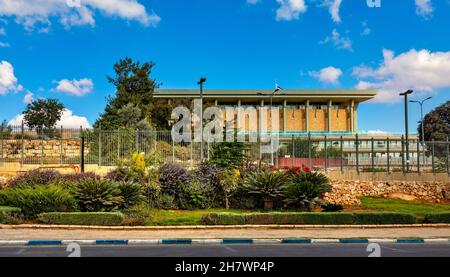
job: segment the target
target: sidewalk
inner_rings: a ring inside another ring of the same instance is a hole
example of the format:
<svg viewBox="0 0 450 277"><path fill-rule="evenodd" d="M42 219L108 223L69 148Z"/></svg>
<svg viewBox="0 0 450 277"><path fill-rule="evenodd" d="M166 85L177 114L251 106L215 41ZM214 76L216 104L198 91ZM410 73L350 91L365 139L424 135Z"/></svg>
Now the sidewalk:
<svg viewBox="0 0 450 277"><path fill-rule="evenodd" d="M160 239L180 239L184 238L195 239L245 238L261 239L280 238L392 238L410 238L414 237L427 238L450 238L450 227L447 226L443 227L420 227L364 228L358 227L336 228L331 227L311 228L302 227L296 228L269 228L265 227L241 228L226 228L222 229L216 228L186 229L162 229L146 230L132 229L124 230L116 229L112 230L92 229L73 229L49 228L36 228L4 227L0 228L0 240L112 240L137 240Z"/></svg>

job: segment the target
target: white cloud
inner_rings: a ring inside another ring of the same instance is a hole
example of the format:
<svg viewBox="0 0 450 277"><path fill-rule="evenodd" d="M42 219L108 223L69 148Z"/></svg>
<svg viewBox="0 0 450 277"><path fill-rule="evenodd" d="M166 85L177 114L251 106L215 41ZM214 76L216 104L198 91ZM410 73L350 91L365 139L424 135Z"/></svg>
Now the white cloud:
<svg viewBox="0 0 450 277"><path fill-rule="evenodd" d="M90 128L90 125L86 117L84 117L75 115L74 116L72 111L68 109L64 109L63 113L60 120L56 123L57 127L63 126L65 128L79 128L80 126L84 128ZM8 125L14 126L18 126L21 125L22 121L24 121L24 115L20 114L8 122Z"/></svg>
<svg viewBox="0 0 450 277"><path fill-rule="evenodd" d="M416 9L416 13L420 16L425 17L423 18L428 18L432 17L433 13L434 10L432 5L431 0L415 0Z"/></svg>
<svg viewBox="0 0 450 277"><path fill-rule="evenodd" d="M246 0L247 4L254 5L260 2L260 0Z"/></svg>
<svg viewBox="0 0 450 277"><path fill-rule="evenodd" d="M414 49L396 56L389 50L383 50L383 55L384 59L378 68L372 68L364 65L353 68L353 75L360 80L356 87L359 89L375 89L380 91L374 101L381 102L397 102L401 100L398 94L408 89L414 89L417 93L428 94L433 93L436 89L450 88L450 52L431 52L428 50L422 50L418 51Z"/></svg>
<svg viewBox="0 0 450 277"><path fill-rule="evenodd" d="M0 40L0 48L7 48L12 46L10 44L6 42L1 42Z"/></svg>
<svg viewBox="0 0 450 277"><path fill-rule="evenodd" d="M0 35L6 35L6 30L4 28L0 27Z"/></svg>
<svg viewBox="0 0 450 277"><path fill-rule="evenodd" d="M33 102L33 100L34 102L33 93L29 92L24 96L24 99L23 100L25 104L29 104Z"/></svg>
<svg viewBox="0 0 450 277"><path fill-rule="evenodd" d="M322 5L328 7L330 13L332 17L332 19L335 23L339 23L341 22L340 13L340 7L342 3L342 0L323 0Z"/></svg>
<svg viewBox="0 0 450 277"><path fill-rule="evenodd" d="M39 30L46 32L51 25L53 19L58 19L61 24L67 28L79 25L95 25L95 21L94 16L97 11L106 16L115 17L127 20L132 20L137 21L146 26L156 26L161 18L154 13L149 14L144 6L136 0L81 0L81 7L71 7L70 0L0 0L0 16L9 17L13 17L17 23L22 24L26 30L34 30L37 25Z"/></svg>
<svg viewBox="0 0 450 277"><path fill-rule="evenodd" d="M365 20L364 22L362 22L363 31L361 33L362 36L367 36L371 34L371 30L368 26L368 24Z"/></svg>
<svg viewBox="0 0 450 277"><path fill-rule="evenodd" d="M0 64L0 95L4 95L9 92L17 92L22 90L23 88L19 83L18 85L18 81L14 73L14 69L12 65L8 62L6 61L1 61Z"/></svg>
<svg viewBox="0 0 450 277"><path fill-rule="evenodd" d="M279 21L284 20L289 21L293 20L298 19L300 14L306 12L307 10L307 5L306 5L304 0L276 0L280 5L280 6L276 11L276 20Z"/></svg>
<svg viewBox="0 0 450 277"><path fill-rule="evenodd" d="M54 90L58 91L59 92L65 93L77 96L83 96L91 92L94 86L92 79L84 78L83 79L77 80L73 79L73 80L64 79L59 81L53 81L58 84L56 88Z"/></svg>
<svg viewBox="0 0 450 277"><path fill-rule="evenodd" d="M324 40L319 43L323 44L332 43L337 49L344 50L353 51L352 44L353 44L352 40L348 37L344 37L335 29L334 28L330 36L327 36Z"/></svg>
<svg viewBox="0 0 450 277"><path fill-rule="evenodd" d="M324 83L335 84L339 83L339 79L342 74L343 74L341 69L333 67L334 66L330 66L325 68L324 68L319 71L314 71L310 72L310 76L317 78L319 80Z"/></svg>

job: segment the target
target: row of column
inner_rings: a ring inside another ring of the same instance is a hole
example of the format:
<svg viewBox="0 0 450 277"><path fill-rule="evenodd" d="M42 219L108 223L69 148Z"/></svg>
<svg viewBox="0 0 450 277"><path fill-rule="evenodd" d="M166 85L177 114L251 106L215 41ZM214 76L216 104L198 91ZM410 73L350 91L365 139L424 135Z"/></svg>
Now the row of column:
<svg viewBox="0 0 450 277"><path fill-rule="evenodd" d="M348 131L354 132L356 131L357 121L357 110L358 104L353 100L349 103L350 115L350 130ZM331 128L332 124L331 117L332 100L329 100L327 104L327 130L332 132ZM305 121L306 131L310 131L309 122L309 115L308 111L310 110L310 100L306 100L305 105ZM287 101L286 98L283 102L283 130L287 130L286 114L287 108ZM241 113L241 109L242 103L239 99L237 105L238 106L237 113L237 118L240 119ZM261 109L265 104L264 100L260 100L260 115L261 113ZM237 120L237 128L240 129L241 127L241 120ZM262 120L259 120L259 128L262 129ZM215 99L215 105L218 106L218 101Z"/></svg>

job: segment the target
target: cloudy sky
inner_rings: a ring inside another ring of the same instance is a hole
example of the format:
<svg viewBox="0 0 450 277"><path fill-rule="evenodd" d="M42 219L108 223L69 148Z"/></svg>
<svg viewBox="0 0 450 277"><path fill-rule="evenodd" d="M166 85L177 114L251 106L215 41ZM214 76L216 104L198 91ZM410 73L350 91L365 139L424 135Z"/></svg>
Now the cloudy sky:
<svg viewBox="0 0 450 277"><path fill-rule="evenodd" d="M411 88L415 90L414 99L433 96L433 100L426 104L426 111L450 99L450 1L443 0L168 0L0 0L0 119L12 120L20 115L27 103L39 98L58 98L67 106L62 124L75 126L92 124L104 107L106 97L115 91L105 78L113 73L112 66L117 60L126 56L142 61L152 61L156 63L153 76L162 84L162 88L196 88L196 82L200 76L207 76L206 88L240 89L270 89L277 83L286 89L376 89L380 91L376 99L360 107L359 130L402 132L403 128L403 106L398 92ZM411 106L410 123L414 131L420 116L418 106Z"/></svg>

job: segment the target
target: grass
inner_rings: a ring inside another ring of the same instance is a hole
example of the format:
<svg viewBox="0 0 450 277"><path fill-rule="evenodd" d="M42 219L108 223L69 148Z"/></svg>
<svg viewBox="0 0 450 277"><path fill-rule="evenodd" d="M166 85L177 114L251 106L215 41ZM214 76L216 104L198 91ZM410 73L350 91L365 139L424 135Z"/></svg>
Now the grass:
<svg viewBox="0 0 450 277"><path fill-rule="evenodd" d="M201 220L204 215L210 213L220 213L224 212L239 213L243 213L248 211L236 210L214 209L210 209L206 210L151 210L152 218L147 221L145 225L150 226L171 226L194 225L201 225L203 224Z"/></svg>
<svg viewBox="0 0 450 277"><path fill-rule="evenodd" d="M414 213L417 217L421 218L427 213L446 212L450 212L450 203L445 204L429 203L414 201L409 201L397 199L376 198L370 197L361 197L360 199L363 209L380 211L399 212Z"/></svg>

